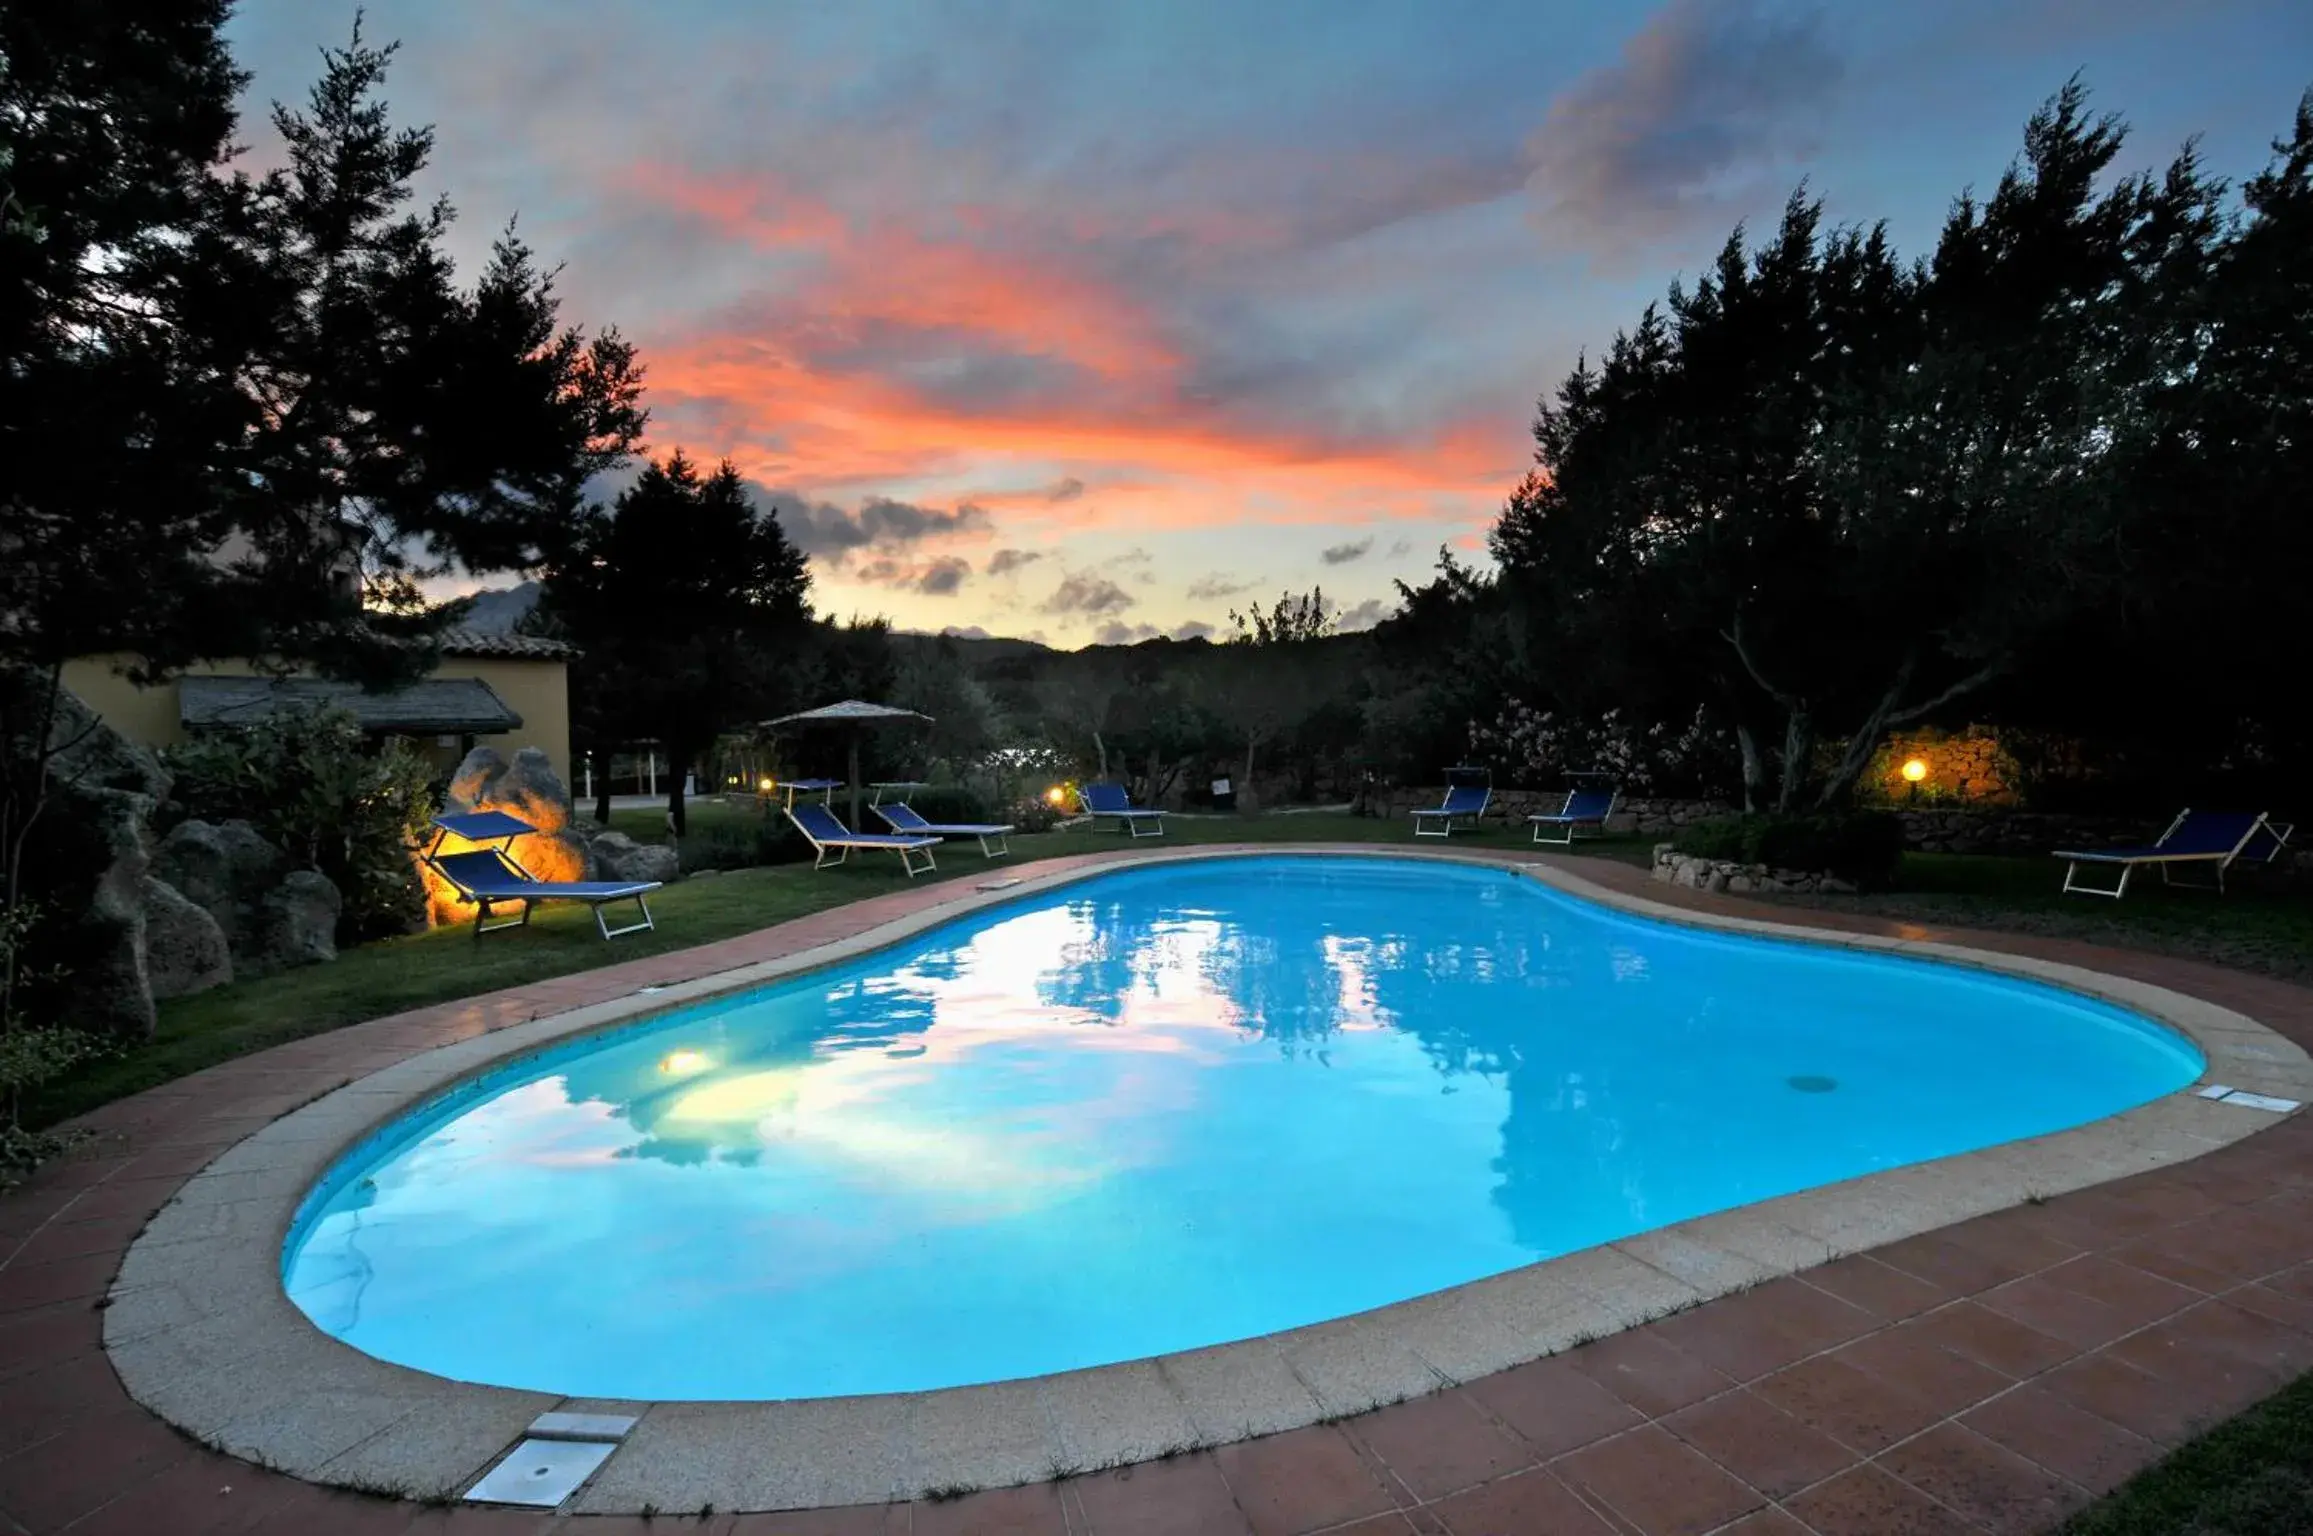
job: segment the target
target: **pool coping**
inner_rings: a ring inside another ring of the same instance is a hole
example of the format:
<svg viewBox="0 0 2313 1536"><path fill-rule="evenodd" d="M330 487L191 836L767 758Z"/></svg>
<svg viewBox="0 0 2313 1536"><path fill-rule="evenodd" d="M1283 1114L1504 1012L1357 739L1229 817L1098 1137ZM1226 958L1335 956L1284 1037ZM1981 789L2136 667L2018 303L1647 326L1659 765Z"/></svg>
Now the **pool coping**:
<svg viewBox="0 0 2313 1536"><path fill-rule="evenodd" d="M641 1422L566 1510L574 1513L809 1508L1031 1482L1294 1429L1473 1380L1785 1274L2002 1209L2199 1157L2282 1120L2198 1097L2193 1088L2070 1130L1831 1184L1682 1223L1342 1319L1230 1344L1050 1376L922 1393L796 1401L616 1404L465 1384L383 1363L323 1334L286 1298L279 1281L279 1249L307 1191L350 1146L423 1100L545 1045L870 953L955 918L1130 867L1240 857L1421 858L1511 871L1612 910L1691 927L1932 959L2053 984L2148 1014L2191 1038L2209 1061L2201 1080L2303 1100L2313 1096L2313 1057L2247 1015L2168 989L2074 966L1978 949L1707 913L1632 896L1556 868L1488 851L1318 844L1199 846L1020 875L1000 890L974 889L829 944L529 1021L416 1055L329 1093L260 1129L197 1172L130 1248L108 1295L103 1342L126 1389L144 1407L214 1448L311 1481L429 1498L458 1495L544 1411L627 1411Z"/></svg>

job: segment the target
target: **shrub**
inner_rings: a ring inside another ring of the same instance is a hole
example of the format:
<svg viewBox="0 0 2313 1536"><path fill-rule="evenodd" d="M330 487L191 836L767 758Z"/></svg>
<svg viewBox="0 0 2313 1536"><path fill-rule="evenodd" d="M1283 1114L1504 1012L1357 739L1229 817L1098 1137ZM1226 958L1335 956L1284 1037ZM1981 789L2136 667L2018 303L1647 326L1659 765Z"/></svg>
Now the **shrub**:
<svg viewBox="0 0 2313 1536"><path fill-rule="evenodd" d="M245 728L204 734L163 754L172 780L171 819L246 820L297 864L318 870L336 885L343 899L340 938L353 942L407 930L423 918L424 900L409 850L422 835L436 804L432 769L422 754L396 739L379 747L368 741L349 712L314 709L277 715Z"/></svg>
<svg viewBox="0 0 2313 1536"><path fill-rule="evenodd" d="M933 785L911 793L909 802L926 820L936 823L987 823L1000 819L990 815L988 803L978 792L961 785ZM863 806L863 819L868 830L887 830L880 820Z"/></svg>
<svg viewBox="0 0 2313 1536"><path fill-rule="evenodd" d="M1471 722L1468 743L1469 761L1489 763L1514 782L1536 786L1554 784L1572 772L1609 774L1625 794L1718 792L1735 755L1730 734L1713 726L1702 710L1682 724L1660 722L1642 727L1611 709L1593 721L1512 702L1491 723Z"/></svg>
<svg viewBox="0 0 2313 1536"><path fill-rule="evenodd" d="M999 819L1014 826L1020 833L1040 833L1050 831L1063 817L1063 811L1040 795L1028 795L1012 804Z"/></svg>
<svg viewBox="0 0 2313 1536"><path fill-rule="evenodd" d="M730 870L791 862L811 856L809 847L787 821L775 811L769 816L750 821L697 821L677 845L682 866L686 873L706 869Z"/></svg>
<svg viewBox="0 0 2313 1536"><path fill-rule="evenodd" d="M21 900L0 908L0 971L9 983L0 993L0 1190L10 1187L42 1162L93 1132L26 1131L20 1118L24 1098L84 1062L113 1053L113 1043L88 1034L52 1025L36 1025L21 1007L26 992L35 983L55 984L69 979L59 968L33 963L28 940L46 911L39 903Z"/></svg>
<svg viewBox="0 0 2313 1536"><path fill-rule="evenodd" d="M1901 854L1904 833L1898 816L1883 811L1855 811L1796 817L1758 814L1725 817L1694 823L1676 833L1671 841L1674 851L1692 856L1808 872L1827 872L1866 886L1883 886L1892 879Z"/></svg>

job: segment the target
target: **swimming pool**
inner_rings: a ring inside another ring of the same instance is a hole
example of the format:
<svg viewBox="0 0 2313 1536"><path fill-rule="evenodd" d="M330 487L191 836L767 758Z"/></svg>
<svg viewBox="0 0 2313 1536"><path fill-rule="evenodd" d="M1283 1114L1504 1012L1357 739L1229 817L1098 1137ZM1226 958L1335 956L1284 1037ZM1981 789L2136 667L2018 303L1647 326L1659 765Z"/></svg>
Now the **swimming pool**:
<svg viewBox="0 0 2313 1536"><path fill-rule="evenodd" d="M282 1254L287 1293L320 1328L375 1357L456 1379L577 1395L642 1399L768 1399L919 1390L1054 1372L1245 1338L1377 1307L1719 1209L2099 1119L2189 1084L2203 1064L2188 1040L2123 1009L2024 981L1906 959L1709 932L1611 912L1507 871L1412 859L1289 856L1179 861L1108 874L957 920L861 959L508 1062L365 1140L308 1196Z"/></svg>

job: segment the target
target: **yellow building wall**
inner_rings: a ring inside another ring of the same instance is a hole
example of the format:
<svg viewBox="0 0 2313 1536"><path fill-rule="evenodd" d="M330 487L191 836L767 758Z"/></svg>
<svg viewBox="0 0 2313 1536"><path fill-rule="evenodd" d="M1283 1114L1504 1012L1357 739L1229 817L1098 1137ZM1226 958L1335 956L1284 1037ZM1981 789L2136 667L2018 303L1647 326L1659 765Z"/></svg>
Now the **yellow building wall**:
<svg viewBox="0 0 2313 1536"><path fill-rule="evenodd" d="M476 737L476 745L489 745L509 759L520 747L537 746L546 753L566 787L572 787L567 669L564 661L489 657L446 656L434 676L477 677L486 682L524 722L519 732ZM147 688L138 688L116 670L119 657L90 657L66 663L62 683L124 737L156 750L182 742L179 691L174 680ZM189 676L251 676L256 670L246 663L222 662L195 667ZM461 754L455 746L442 747L434 737L420 737L415 743L451 768Z"/></svg>
<svg viewBox="0 0 2313 1536"><path fill-rule="evenodd" d="M174 681L140 689L114 669L127 659L104 656L76 659L65 664L61 676L62 684L114 729L132 741L152 749L173 746L182 740L178 692ZM247 675L218 669L214 675Z"/></svg>
<svg viewBox="0 0 2313 1536"><path fill-rule="evenodd" d="M492 746L509 760L521 747L536 746L545 752L566 788L575 796L577 789L572 776L567 664L560 660L545 660L462 656L445 658L436 675L478 678L487 683L524 722L520 732L476 737L476 745Z"/></svg>

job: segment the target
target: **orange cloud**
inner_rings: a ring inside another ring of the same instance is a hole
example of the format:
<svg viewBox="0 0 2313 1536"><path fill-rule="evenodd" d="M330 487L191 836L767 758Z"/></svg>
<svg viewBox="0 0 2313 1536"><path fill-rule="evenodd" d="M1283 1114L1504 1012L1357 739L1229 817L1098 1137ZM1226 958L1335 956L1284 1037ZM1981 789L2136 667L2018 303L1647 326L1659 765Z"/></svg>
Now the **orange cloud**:
<svg viewBox="0 0 2313 1536"><path fill-rule="evenodd" d="M661 419L702 423L727 440L706 444L762 483L820 490L964 476L1048 484L1054 466L1094 482L1096 494L1055 503L1038 490L972 496L1032 518L1078 523L1124 510L1169 527L1241 520L1248 498L1287 521L1294 503L1337 518L1347 502L1363 513L1436 516L1440 500L1497 497L1522 466L1519 426L1509 419L1466 422L1416 440L1342 440L1317 431L1238 417L1185 393L1191 365L1144 302L1051 256L989 249L971 238L1000 222L983 209L948 215L958 237L937 240L882 220L865 225L769 176L721 179L650 165L620 177L621 190L702 222L726 239L802 260L775 278L776 290L684 337L657 339L645 350ZM1057 361L1079 372L1027 393L960 389L941 370L956 362L958 336L973 357ZM858 354L897 346L900 360L861 361ZM1186 238L1222 234L1188 223Z"/></svg>
<svg viewBox="0 0 2313 1536"><path fill-rule="evenodd" d="M1120 295L1052 263L1015 255L998 258L967 242L931 242L888 220L863 227L771 178L704 178L666 167L648 167L622 177L623 190L703 221L723 236L767 250L811 250L827 257L823 271L788 294L789 307L811 316L813 338L824 343L869 321L924 330L958 331L994 342L1022 355L1060 356L1097 374L1130 379L1178 369L1182 359L1161 337L1152 317Z"/></svg>

